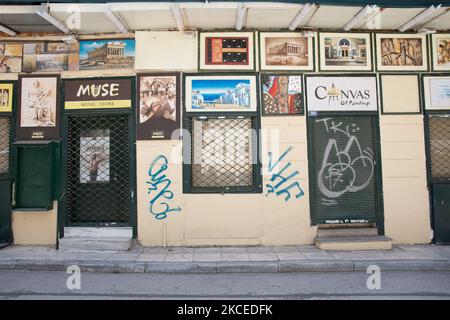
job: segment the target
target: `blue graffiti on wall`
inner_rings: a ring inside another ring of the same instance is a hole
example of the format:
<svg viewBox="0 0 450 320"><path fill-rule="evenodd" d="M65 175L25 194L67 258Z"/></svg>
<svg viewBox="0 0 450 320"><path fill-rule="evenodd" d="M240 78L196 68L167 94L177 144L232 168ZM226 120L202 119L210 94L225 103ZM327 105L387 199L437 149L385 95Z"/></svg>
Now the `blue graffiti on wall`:
<svg viewBox="0 0 450 320"><path fill-rule="evenodd" d="M177 212L181 211L181 207L172 207L164 200L171 200L174 196L173 192L169 190L172 180L167 177L164 173L168 168L168 161L166 157L162 155L157 156L150 166L148 173L149 178L146 182L148 185L148 193L151 198L149 205L149 211L159 220L167 218L167 214L171 212Z"/></svg>
<svg viewBox="0 0 450 320"><path fill-rule="evenodd" d="M286 156L293 148L291 145L274 163L272 151L268 153L269 161L269 170L272 174L270 181L273 183L269 184L266 184L267 190L266 196L275 192L276 196L285 195L284 201L285 199L286 203L291 197L291 193L289 190L293 188L297 188L297 194L294 196L297 200L305 194L300 185L299 182L294 182L290 184L288 182L299 174L297 170L288 175L284 177L283 173L291 166L291 162L288 162L282 169L277 172L272 172L275 168Z"/></svg>

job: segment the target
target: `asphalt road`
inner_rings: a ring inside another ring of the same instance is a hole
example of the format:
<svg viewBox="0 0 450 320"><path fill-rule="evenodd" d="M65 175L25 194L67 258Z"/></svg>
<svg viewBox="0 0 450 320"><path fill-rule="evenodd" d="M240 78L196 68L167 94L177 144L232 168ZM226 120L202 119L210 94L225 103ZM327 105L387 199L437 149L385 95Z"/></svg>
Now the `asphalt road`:
<svg viewBox="0 0 450 320"><path fill-rule="evenodd" d="M80 278L81 289L68 290L66 284L69 274L62 272L25 272L4 271L0 273L0 299L165 299L323 299L450 299L450 272L381 272L381 289L369 290L366 285L367 279L370 275L362 272L293 273L225 274L147 274L81 273Z"/></svg>

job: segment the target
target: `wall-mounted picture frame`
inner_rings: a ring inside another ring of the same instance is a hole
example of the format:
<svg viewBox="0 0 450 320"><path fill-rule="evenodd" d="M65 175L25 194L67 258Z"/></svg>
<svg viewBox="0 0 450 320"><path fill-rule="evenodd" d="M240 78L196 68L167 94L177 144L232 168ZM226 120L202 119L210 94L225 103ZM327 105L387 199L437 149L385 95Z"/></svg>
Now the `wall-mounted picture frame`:
<svg viewBox="0 0 450 320"><path fill-rule="evenodd" d="M261 91L261 112L262 116L281 116L302 115L304 114L303 93L303 78L301 74L287 73L279 74L281 73L262 73L260 81Z"/></svg>
<svg viewBox="0 0 450 320"><path fill-rule="evenodd" d="M426 35L414 34L390 33L376 33L375 35L376 59L377 71L391 71L395 72L404 71L428 71L427 41L426 40Z"/></svg>
<svg viewBox="0 0 450 320"><path fill-rule="evenodd" d="M300 32L259 32L259 49L260 53L259 58L260 70L265 71L300 71L314 71L314 36L306 37Z"/></svg>
<svg viewBox="0 0 450 320"><path fill-rule="evenodd" d="M445 34L431 34L431 45L432 61L432 65L433 71L450 71L450 32Z"/></svg>
<svg viewBox="0 0 450 320"><path fill-rule="evenodd" d="M318 34L319 42L319 71L372 71L373 67L372 64L371 33L325 33L321 32Z"/></svg>
<svg viewBox="0 0 450 320"><path fill-rule="evenodd" d="M378 112L378 91L377 78L375 74L352 74L314 75L305 75L305 80L306 100L307 110L309 115L316 112Z"/></svg>
<svg viewBox="0 0 450 320"><path fill-rule="evenodd" d="M222 75L218 74L212 75L207 75L189 74L184 76L184 88L185 108L186 112L257 112L258 99L257 84L258 83L256 75L240 74L228 75Z"/></svg>
<svg viewBox="0 0 450 320"><path fill-rule="evenodd" d="M16 137L17 140L58 140L60 136L59 131L60 125L59 90L59 75L51 74L47 75L23 75L19 77L19 86L20 90L17 114Z"/></svg>
<svg viewBox="0 0 450 320"><path fill-rule="evenodd" d="M137 89L138 95L137 100L138 104L137 117L137 140L162 140L179 139L179 133L175 138L174 133L179 128L181 123L180 104L180 73L148 73L137 75Z"/></svg>
<svg viewBox="0 0 450 320"><path fill-rule="evenodd" d="M379 87L380 85L381 114L421 114L421 108L420 79L419 74L386 73L388 74L380 74Z"/></svg>
<svg viewBox="0 0 450 320"><path fill-rule="evenodd" d="M228 70L241 71L255 71L255 48L254 44L255 40L255 36L254 32L199 32L199 71L205 70L224 71Z"/></svg>
<svg viewBox="0 0 450 320"><path fill-rule="evenodd" d="M115 69L133 69L135 64L135 39L101 39L97 40L85 40L79 42L79 70Z"/></svg>
<svg viewBox="0 0 450 320"><path fill-rule="evenodd" d="M46 41L42 42L23 43L23 55L22 72L30 73L37 72L52 72L73 71L77 71L79 68L79 43L77 42L69 44L62 42L51 42Z"/></svg>
<svg viewBox="0 0 450 320"><path fill-rule="evenodd" d="M20 43L4 42L0 42L0 73L20 73L22 70L23 45Z"/></svg>
<svg viewBox="0 0 450 320"><path fill-rule="evenodd" d="M9 113L7 114L12 113L14 94L14 83L10 82L0 82L0 114Z"/></svg>
<svg viewBox="0 0 450 320"><path fill-rule="evenodd" d="M450 110L450 75L423 75L422 79L423 85L424 109L430 111L446 110Z"/></svg>

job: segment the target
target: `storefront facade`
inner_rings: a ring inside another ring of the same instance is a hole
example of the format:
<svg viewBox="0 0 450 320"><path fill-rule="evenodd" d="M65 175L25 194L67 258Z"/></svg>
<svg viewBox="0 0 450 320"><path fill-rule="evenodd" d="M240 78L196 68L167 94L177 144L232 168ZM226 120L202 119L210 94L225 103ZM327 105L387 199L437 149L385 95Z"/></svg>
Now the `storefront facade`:
<svg viewBox="0 0 450 320"><path fill-rule="evenodd" d="M132 37L101 35L80 40L75 60L70 50L63 71L45 73L45 66L37 59L34 72L0 73L0 89L5 92L0 113L0 185L2 192L0 240L17 244L56 245L67 236L67 228L122 228L130 230L130 236L143 246L296 245L313 244L320 228L348 225L376 228L376 233L391 238L394 243L449 242L449 159L450 61L446 65L447 71L436 67L434 44L450 34L419 35L415 33L348 32L296 32L249 30L214 32L136 31ZM27 44L19 36L4 43ZM400 59L403 46L410 46L405 59ZM273 48L290 47L296 50L274 52ZM98 43L94 53L86 48ZM392 62L398 50L400 60Z"/></svg>

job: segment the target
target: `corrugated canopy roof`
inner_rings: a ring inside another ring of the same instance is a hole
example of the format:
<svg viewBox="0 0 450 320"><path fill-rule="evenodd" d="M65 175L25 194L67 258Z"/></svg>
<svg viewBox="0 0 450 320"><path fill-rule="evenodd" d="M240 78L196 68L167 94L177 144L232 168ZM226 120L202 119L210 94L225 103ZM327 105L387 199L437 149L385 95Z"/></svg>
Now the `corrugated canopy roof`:
<svg viewBox="0 0 450 320"><path fill-rule="evenodd" d="M328 5L351 6L358 5L363 6L369 3L387 7L423 7L440 4L445 5L450 5L450 0L439 1L421 0L381 0L368 2L367 0L321 0L314 3ZM166 3L172 3L176 2L181 3L197 3L230 2L241 2L245 3L254 2L287 3L302 4L315 1L293 0L284 0L280 1L274 0L250 0L240 1L208 0L204 1L192 0L179 0L175 1L169 0L158 0L154 1L150 0L135 0L131 1L117 0L110 0L106 1L102 0L53 0L49 3L107 3L130 2ZM0 0L0 3L5 4L37 4L46 3L46 1L38 0L29 0L25 1L21 0Z"/></svg>
<svg viewBox="0 0 450 320"><path fill-rule="evenodd" d="M4 5L5 1L0 2L0 24L16 32L53 32L62 30L66 33L88 34L121 32L125 33L141 30L199 30L230 29L243 30L247 29L268 30L276 29L285 30L315 29L326 30L396 30L405 25L404 31L415 31L423 29L429 31L441 31L450 30L450 0L440 2L420 0L411 1L405 0L386 0L374 1L371 6L366 6L367 0L354 0L340 1L336 0L310 1L214 1L202 2L189 0L185 1L146 1L136 0L129 2L114 0L107 1L93 0L55 0L48 3L33 0L29 1L6 0L10 3L28 3L28 5ZM69 25L75 11L79 14L79 24L73 27Z"/></svg>

